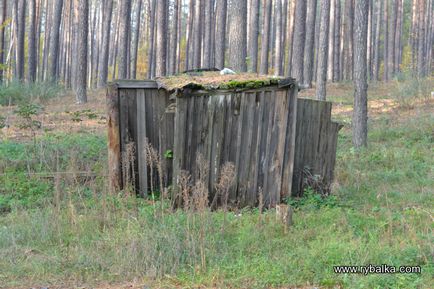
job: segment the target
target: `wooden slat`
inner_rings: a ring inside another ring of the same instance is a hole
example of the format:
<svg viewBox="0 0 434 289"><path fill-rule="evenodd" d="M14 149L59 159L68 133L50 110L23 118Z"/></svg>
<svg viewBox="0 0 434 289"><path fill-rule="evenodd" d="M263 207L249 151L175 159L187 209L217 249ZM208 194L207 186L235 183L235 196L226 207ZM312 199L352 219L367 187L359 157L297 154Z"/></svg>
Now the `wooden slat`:
<svg viewBox="0 0 434 289"><path fill-rule="evenodd" d="M107 105L107 112L108 116L107 120L108 126L108 160L109 182L109 191L113 194L120 190L122 185L121 178L122 174L121 169L121 151L120 147L121 145L120 135L119 100L119 93L117 85L113 84L108 86L106 97Z"/></svg>
<svg viewBox="0 0 434 289"><path fill-rule="evenodd" d="M147 138L146 119L146 111L145 90L139 89L137 92L137 139L138 168L139 182L139 192L141 196L146 197L148 194L148 169L145 154L145 142Z"/></svg>

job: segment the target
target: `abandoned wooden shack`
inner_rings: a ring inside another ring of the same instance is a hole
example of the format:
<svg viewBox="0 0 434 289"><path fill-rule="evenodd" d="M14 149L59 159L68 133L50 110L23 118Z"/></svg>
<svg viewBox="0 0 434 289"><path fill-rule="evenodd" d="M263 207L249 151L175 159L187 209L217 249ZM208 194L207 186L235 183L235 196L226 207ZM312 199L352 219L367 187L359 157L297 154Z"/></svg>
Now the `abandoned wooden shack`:
<svg viewBox="0 0 434 289"><path fill-rule="evenodd" d="M235 166L235 180L229 194L229 202L240 207L257 205L259 194L262 190L265 205L274 206L292 195L300 195L304 188L306 172L319 178L328 186L332 181L336 150L338 125L331 121L331 103L297 98L298 88L296 81L290 78L277 78L252 74L224 75L214 72L205 72L198 75L183 75L152 80L136 81L118 81L110 84L107 92L108 116L108 135L110 188L115 191L131 186L138 194L145 196L153 190L170 186L175 192L180 172L185 171L190 172L192 184L199 176L197 158L201 155L201 161L207 172L206 179L211 200L216 192L215 185L219 178L222 166L230 161ZM158 156L152 156L150 147L154 148ZM158 157L157 163L151 160Z"/></svg>

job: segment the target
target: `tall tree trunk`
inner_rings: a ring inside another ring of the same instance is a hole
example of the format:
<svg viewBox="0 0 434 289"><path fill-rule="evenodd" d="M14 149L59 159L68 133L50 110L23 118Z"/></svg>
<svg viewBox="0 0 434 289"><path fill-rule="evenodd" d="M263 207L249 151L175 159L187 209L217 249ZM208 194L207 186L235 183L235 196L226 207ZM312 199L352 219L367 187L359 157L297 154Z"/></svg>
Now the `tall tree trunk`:
<svg viewBox="0 0 434 289"><path fill-rule="evenodd" d="M304 56L305 46L304 48L305 42L306 20L306 0L296 0L295 20L294 31L293 46L291 76L295 78L299 83L303 83L303 66Z"/></svg>
<svg viewBox="0 0 434 289"><path fill-rule="evenodd" d="M389 9L388 4L388 0L384 0L384 9L383 25L384 29L383 36L384 41L383 42L383 80L387 82L389 74L388 71L388 57L389 53L388 48L389 41L388 40L389 36L388 35L388 13Z"/></svg>
<svg viewBox="0 0 434 289"><path fill-rule="evenodd" d="M211 44L211 40L212 32L211 34L212 26L212 15L213 13L212 0L205 0L204 6L205 10L205 17L204 22L205 20L204 32L203 53L203 67L206 68L211 68L211 63L212 63L211 59L212 49Z"/></svg>
<svg viewBox="0 0 434 289"><path fill-rule="evenodd" d="M156 48L156 76L162 76L166 75L166 71L167 43L166 35L167 29L166 9L167 5L167 0L159 0L157 4L157 12L156 16L157 20Z"/></svg>
<svg viewBox="0 0 434 289"><path fill-rule="evenodd" d="M395 49L394 70L395 72L399 72L400 71L400 67L402 56L402 34L403 12L403 0L396 0L397 10L395 37L394 41L396 41L394 45Z"/></svg>
<svg viewBox="0 0 434 289"><path fill-rule="evenodd" d="M25 50L25 22L26 0L18 0L17 11L17 45L16 60L17 66L16 77L20 80L24 80L25 54L24 56Z"/></svg>
<svg viewBox="0 0 434 289"><path fill-rule="evenodd" d="M0 2L0 8L0 65L0 85L2 84L4 80L5 57L4 51L6 46L5 43L5 28L6 30L5 24L7 12L7 1L5 0Z"/></svg>
<svg viewBox="0 0 434 289"><path fill-rule="evenodd" d="M367 121L368 117L367 112L367 90L368 86L367 81L367 40L368 18L368 0L357 0L355 7L355 15L354 54L354 85L355 89L354 96L354 104L352 124L353 126L353 145L357 148L367 145Z"/></svg>
<svg viewBox="0 0 434 289"><path fill-rule="evenodd" d="M58 65L59 45L60 25L62 16L63 0L56 0L53 13L53 23L51 36L50 51L50 61L49 76L50 80L56 81L58 78Z"/></svg>
<svg viewBox="0 0 434 289"><path fill-rule="evenodd" d="M215 62L216 68L221 69L224 67L226 43L226 32L227 10L227 0L217 0L216 5L216 22L215 57Z"/></svg>
<svg viewBox="0 0 434 289"><path fill-rule="evenodd" d="M317 0L308 0L307 14L306 21L306 37L304 61L304 84L308 86L308 87L312 87L313 70L314 56L314 48L316 16Z"/></svg>
<svg viewBox="0 0 434 289"><path fill-rule="evenodd" d="M98 81L97 86L100 88L105 86L107 81L108 73L108 64L109 48L110 44L109 42L110 38L111 26L112 16L113 4L113 0L106 0L104 8L103 27L102 38L103 36L102 42L99 62Z"/></svg>
<svg viewBox="0 0 434 289"><path fill-rule="evenodd" d="M326 89L327 71L328 49L328 43L330 15L330 0L321 0L321 16L319 41L318 60L318 64L316 80L316 98L319 100L326 100Z"/></svg>
<svg viewBox="0 0 434 289"><path fill-rule="evenodd" d="M395 42L396 20L396 14L397 16L396 9L397 5L396 4L397 0L391 0L390 6L390 15L389 19L388 40L388 46L387 67L388 65L387 71L387 75L386 80L390 80L392 77L395 71L394 70L395 64L394 66L395 54Z"/></svg>
<svg viewBox="0 0 434 289"><path fill-rule="evenodd" d="M79 0L78 7L78 15L79 19L78 28L78 42L77 57L76 82L76 86L75 90L77 103L82 104L87 102L87 61L88 39L89 5L88 0Z"/></svg>
<svg viewBox="0 0 434 289"><path fill-rule="evenodd" d="M120 9L121 15L120 13L119 46L119 52L118 77L119 79L123 79L127 78L128 72L128 66L129 58L128 60L129 40L130 28L131 6L131 0L120 0Z"/></svg>
<svg viewBox="0 0 434 289"><path fill-rule="evenodd" d="M155 41L155 16L156 0L150 0L149 9L150 18L149 31L148 52L148 78L152 79L155 75L155 74L153 70L155 59L154 43Z"/></svg>
<svg viewBox="0 0 434 289"><path fill-rule="evenodd" d="M374 48L373 63L373 77L374 81L380 80L379 79L380 59L380 54L379 56L380 50L380 37L381 25L382 5L382 0L377 0L376 17L375 38Z"/></svg>
<svg viewBox="0 0 434 289"><path fill-rule="evenodd" d="M418 2L419 8L418 10L419 14L418 37L418 41L417 48L418 46L417 64L417 68L418 76L421 77L425 76L425 65L426 67L425 58L425 51L424 47L425 37L425 26L424 22L425 10L425 0L419 0L419 4Z"/></svg>
<svg viewBox="0 0 434 289"><path fill-rule="evenodd" d="M275 47L274 74L277 75L283 75L282 58L281 50L282 34L282 4L281 0L276 0L275 5L275 14L276 26Z"/></svg>
<svg viewBox="0 0 434 289"><path fill-rule="evenodd" d="M335 19L335 1L331 0L330 7L330 14L329 31L328 36L329 34L328 40L329 44L328 45L328 51L327 70L327 80L331 81L333 80L334 56L334 39Z"/></svg>
<svg viewBox="0 0 434 289"><path fill-rule="evenodd" d="M271 26L272 1L273 0L264 0L264 5L263 26L262 30L261 49L261 56L260 73L263 74L268 74L268 61L270 36Z"/></svg>
<svg viewBox="0 0 434 289"><path fill-rule="evenodd" d="M178 0L175 0L174 3L172 24L173 24L172 28L171 41L170 40L171 47L169 51L170 56L169 67L169 74L173 74L176 73L176 63L178 44L179 39L178 38L178 10L183 8L178 6L179 5Z"/></svg>
<svg viewBox="0 0 434 289"><path fill-rule="evenodd" d="M202 5L204 0L196 0L195 3L194 11L193 28L193 55L192 68L195 69L201 68L201 54L202 49L201 42L202 31L201 20L201 11Z"/></svg>
<svg viewBox="0 0 434 289"><path fill-rule="evenodd" d="M36 0L29 0L29 22L28 45L28 78L29 82L31 82L35 81L36 77L36 63L37 59L36 56Z"/></svg>
<svg viewBox="0 0 434 289"><path fill-rule="evenodd" d="M285 73L288 77L291 74L292 64L293 40L294 31L295 5L295 0L290 0L290 3L288 11L287 36L286 34L286 36L288 44L287 49L287 64L286 68Z"/></svg>
<svg viewBox="0 0 434 289"><path fill-rule="evenodd" d="M353 69L353 13L354 9L353 8L353 0L345 0L345 29L344 33L345 37L344 44L344 75L346 80L352 79Z"/></svg>
<svg viewBox="0 0 434 289"><path fill-rule="evenodd" d="M247 71L247 65L246 61L247 53L247 25L246 21L247 17L247 0L238 0L233 2L232 1L231 21L229 29L229 49L230 63L233 69L237 71L243 72Z"/></svg>
<svg viewBox="0 0 434 289"><path fill-rule="evenodd" d="M341 43L340 45L341 40L340 36L341 18L340 16L341 12L340 0L334 0L335 2L335 17L334 40L334 47L333 52L334 50L333 63L333 82L337 82L341 79L340 62L340 51Z"/></svg>
<svg viewBox="0 0 434 289"><path fill-rule="evenodd" d="M137 73L137 71L138 49L140 36L140 27L142 7L142 0L138 0L136 9L134 33L134 40L133 42L131 62L132 62L131 71L131 77L132 79L136 79Z"/></svg>
<svg viewBox="0 0 434 289"><path fill-rule="evenodd" d="M249 70L252 72L258 72L258 47L259 25L259 16L260 0L251 0L250 12L251 10L249 28L250 26L249 35L249 50L250 66Z"/></svg>

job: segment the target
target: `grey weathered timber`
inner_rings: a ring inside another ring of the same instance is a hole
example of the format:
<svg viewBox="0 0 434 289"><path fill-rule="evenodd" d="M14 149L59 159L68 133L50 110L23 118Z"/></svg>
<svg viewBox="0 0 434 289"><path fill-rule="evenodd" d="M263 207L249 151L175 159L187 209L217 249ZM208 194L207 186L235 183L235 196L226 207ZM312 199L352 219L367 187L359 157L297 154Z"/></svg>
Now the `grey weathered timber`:
<svg viewBox="0 0 434 289"><path fill-rule="evenodd" d="M303 170L308 167L311 173L320 175L328 182L332 181L336 150L337 133L340 127L331 121L331 104L327 102L297 98L298 90L297 83L292 79L286 79L278 84L257 88L204 90L187 87L171 91L161 88L158 82L151 80L137 81L123 80L109 85L107 97L109 113L109 147L110 185L113 191L127 188L126 181L136 189L136 193L145 197L154 190L171 186L175 204L180 204L181 200L176 196L178 180L181 171L186 171L191 174L192 185L199 179L197 159L200 154L208 174L200 178L207 184L210 195L210 201L215 199L217 206L221 201L221 196L215 196L216 192L215 186L219 179L222 166L229 162L234 163L235 181L229 192L229 203L234 206L254 206L258 204L259 192L263 191L263 198L265 206L274 206L292 195L300 195L303 190ZM158 176L158 169L154 163L149 163L145 149L146 142L153 147L159 155L163 176ZM132 143L135 155L124 161L124 157ZM124 169L134 173L126 179ZM171 150L174 158L165 158Z"/></svg>
<svg viewBox="0 0 434 289"><path fill-rule="evenodd" d="M331 120L331 110L332 106L331 102L319 101L317 100L298 98L297 111L296 133L294 163L292 186L292 196L301 196L306 186L306 178L310 177L314 177L318 180L326 187L322 188L327 191L333 180L333 174L336 154L337 136L340 129L341 125Z"/></svg>

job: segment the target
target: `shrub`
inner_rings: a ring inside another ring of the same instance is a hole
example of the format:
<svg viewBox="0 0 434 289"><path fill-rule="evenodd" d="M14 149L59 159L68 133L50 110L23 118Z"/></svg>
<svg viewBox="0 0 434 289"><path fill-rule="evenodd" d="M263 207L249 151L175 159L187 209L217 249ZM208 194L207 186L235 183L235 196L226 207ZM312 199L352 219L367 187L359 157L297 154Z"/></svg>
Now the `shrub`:
<svg viewBox="0 0 434 289"><path fill-rule="evenodd" d="M0 86L0 105L4 106L9 105L15 105L21 102L26 101L41 101L41 102L57 97L61 95L63 90L62 86L54 83L48 82L22 83L16 81L10 83L5 86Z"/></svg>

